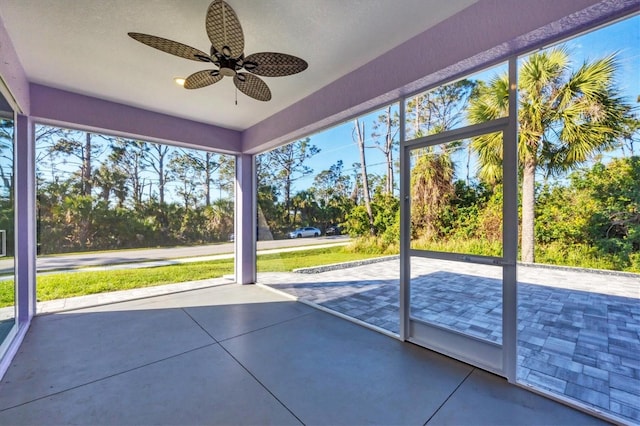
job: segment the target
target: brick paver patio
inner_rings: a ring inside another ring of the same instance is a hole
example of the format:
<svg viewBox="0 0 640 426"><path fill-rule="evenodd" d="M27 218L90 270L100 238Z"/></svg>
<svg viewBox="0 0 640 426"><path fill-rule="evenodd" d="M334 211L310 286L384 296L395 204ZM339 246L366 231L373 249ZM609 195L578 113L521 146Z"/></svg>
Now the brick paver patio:
<svg viewBox="0 0 640 426"><path fill-rule="evenodd" d="M640 276L631 274L611 274L571 269L559 269L534 266L518 267L518 380L573 398L634 422L640 422ZM501 344L502 270L498 267L416 258L412 260L411 312L413 317ZM378 263L311 274L287 273L259 273L258 282L397 334L399 327L398 275L399 263L396 259Z"/></svg>

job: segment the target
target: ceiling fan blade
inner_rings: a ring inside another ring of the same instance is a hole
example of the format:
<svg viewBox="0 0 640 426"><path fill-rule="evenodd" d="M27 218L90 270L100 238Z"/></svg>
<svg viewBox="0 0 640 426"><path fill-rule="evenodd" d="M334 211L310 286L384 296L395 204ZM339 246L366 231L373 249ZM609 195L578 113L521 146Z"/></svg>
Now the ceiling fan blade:
<svg viewBox="0 0 640 426"><path fill-rule="evenodd" d="M244 48L244 37L242 28L235 12L227 3L221 0L214 0L209 6L206 17L206 31L213 47L218 52L232 58L238 58L243 54Z"/></svg>
<svg viewBox="0 0 640 426"><path fill-rule="evenodd" d="M246 56L244 62L244 68L251 73L262 76L270 77L285 76L295 74L304 71L308 66L307 62L300 58L287 54L267 52L262 52Z"/></svg>
<svg viewBox="0 0 640 426"><path fill-rule="evenodd" d="M217 70L203 70L190 75L190 76L185 79L184 88L187 89L195 89L205 87L209 85L213 84L221 80L224 77L220 74L216 75L212 75L219 71Z"/></svg>
<svg viewBox="0 0 640 426"><path fill-rule="evenodd" d="M234 83L239 90L248 96L261 101L269 101L271 98L271 93L269 88L263 80L256 76L246 73L239 73L233 78Z"/></svg>
<svg viewBox="0 0 640 426"><path fill-rule="evenodd" d="M131 32L127 34L135 40L153 48L157 49L170 54L195 61L210 62L210 56L199 50L184 44L170 40L164 38L146 34Z"/></svg>

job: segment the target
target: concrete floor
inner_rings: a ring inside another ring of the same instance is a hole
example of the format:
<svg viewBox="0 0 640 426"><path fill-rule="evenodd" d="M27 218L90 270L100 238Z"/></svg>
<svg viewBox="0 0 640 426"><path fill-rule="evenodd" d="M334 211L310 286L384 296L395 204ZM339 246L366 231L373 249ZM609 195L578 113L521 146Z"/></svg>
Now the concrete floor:
<svg viewBox="0 0 640 426"><path fill-rule="evenodd" d="M563 397L569 398L633 424L640 424L640 275L607 273L569 268L551 268L538 265L518 267L518 347L517 374L518 381ZM412 317L481 339L498 343L502 342L502 284L500 267L419 258L412 259L411 304ZM258 275L259 282L291 295L299 300L313 303L396 334L399 330L399 260L392 260L342 269L311 273L262 273Z"/></svg>
<svg viewBox="0 0 640 426"><path fill-rule="evenodd" d="M0 384L0 424L297 424L450 424L463 425L536 424L602 424L597 419L514 386L493 375L419 347L396 340L257 287L232 284L36 317L17 356Z"/></svg>

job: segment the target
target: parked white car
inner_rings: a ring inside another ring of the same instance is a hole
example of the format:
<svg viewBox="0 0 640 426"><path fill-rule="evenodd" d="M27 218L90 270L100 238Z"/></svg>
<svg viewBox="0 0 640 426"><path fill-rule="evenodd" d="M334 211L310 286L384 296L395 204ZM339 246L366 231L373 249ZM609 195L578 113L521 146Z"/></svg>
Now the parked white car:
<svg viewBox="0 0 640 426"><path fill-rule="evenodd" d="M293 238L314 237L318 237L322 234L321 233L320 229L313 227L302 227L304 228L299 228L289 233L289 238Z"/></svg>

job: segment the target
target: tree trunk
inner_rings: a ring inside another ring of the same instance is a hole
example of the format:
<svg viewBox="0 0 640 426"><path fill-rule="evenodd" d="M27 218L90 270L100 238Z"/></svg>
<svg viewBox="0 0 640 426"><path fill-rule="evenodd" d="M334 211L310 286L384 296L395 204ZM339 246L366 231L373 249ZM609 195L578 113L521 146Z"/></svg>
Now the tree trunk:
<svg viewBox="0 0 640 426"><path fill-rule="evenodd" d="M160 208L164 210L165 198L165 192L168 174L165 171L165 161L166 157L169 152L169 147L164 145L156 144L152 144L153 154L146 158L146 162L151 166L158 176L158 192Z"/></svg>
<svg viewBox="0 0 640 426"><path fill-rule="evenodd" d="M295 210L294 213L294 217L292 221L291 216L291 210L292 206L291 199L291 184L290 173L287 172L287 176L285 180L284 196L285 216L285 220L288 225L294 221L295 221Z"/></svg>
<svg viewBox="0 0 640 426"><path fill-rule="evenodd" d="M353 202L355 204L359 203L358 202L358 198L359 191L358 184L357 180L356 180L353 185L353 188L351 192L350 198Z"/></svg>
<svg viewBox="0 0 640 426"><path fill-rule="evenodd" d="M362 179L363 196L370 226L370 233L373 237L375 234L374 219L371 204L371 199L369 191L369 186L366 163L364 133L365 133L364 122L361 131L358 119L356 119L354 125L355 123L357 142L360 154L361 173Z"/></svg>
<svg viewBox="0 0 640 426"><path fill-rule="evenodd" d="M152 164L158 174L158 193L159 197L158 218L163 230L167 229L169 224L167 214L165 200L165 193L167 181L167 175L165 171L165 160L166 156L169 151L169 147L164 145L153 145L157 154L157 158L155 158L156 164Z"/></svg>
<svg viewBox="0 0 640 426"><path fill-rule="evenodd" d="M393 195L394 187L393 159L393 143L392 128L391 111L391 107L389 106L386 112L386 123L385 152L387 169L386 190L387 195Z"/></svg>
<svg viewBox="0 0 640 426"><path fill-rule="evenodd" d="M104 184L105 186L103 187L101 195L103 200L108 207L109 202L110 194L113 188L114 187L107 185L109 184Z"/></svg>
<svg viewBox="0 0 640 426"><path fill-rule="evenodd" d="M415 99L415 107L414 105L415 111L413 124L413 128L414 132L413 137L416 138L420 131L421 123L420 125L421 109L421 97L419 94Z"/></svg>
<svg viewBox="0 0 640 426"><path fill-rule="evenodd" d="M470 142L467 142L467 151L466 172L466 180L465 180L468 187L470 184L470 168L472 157L472 147Z"/></svg>
<svg viewBox="0 0 640 426"><path fill-rule="evenodd" d="M213 154L209 152L206 152L205 157L205 183L204 187L205 195L205 204L208 208L211 204L210 194L211 192L211 182L212 172L211 157Z"/></svg>
<svg viewBox="0 0 640 426"><path fill-rule="evenodd" d="M92 190L91 173L91 150L91 133L86 132L85 143L82 152L82 195L84 196L91 197ZM91 226L89 217L82 213L79 223L79 240L82 248L86 248L89 242L90 228Z"/></svg>
<svg viewBox="0 0 640 426"><path fill-rule="evenodd" d="M86 134L85 143L83 151L82 178L82 195L87 196L91 196L92 189L91 174L91 133L87 132Z"/></svg>
<svg viewBox="0 0 640 426"><path fill-rule="evenodd" d="M535 221L535 172L536 166L535 162L530 159L525 161L523 173L522 190L522 219L521 242L521 251L522 249L521 259L523 262L532 263L535 261L534 253L535 235L534 229Z"/></svg>
<svg viewBox="0 0 640 426"><path fill-rule="evenodd" d="M159 183L158 181L159 200L160 208L162 209L165 203L165 186L164 163L164 156L159 156L158 161L158 171Z"/></svg>
<svg viewBox="0 0 640 426"><path fill-rule="evenodd" d="M134 200L134 205L137 209L142 203L143 189L140 180L139 175L137 169L136 172L132 177L132 189Z"/></svg>

